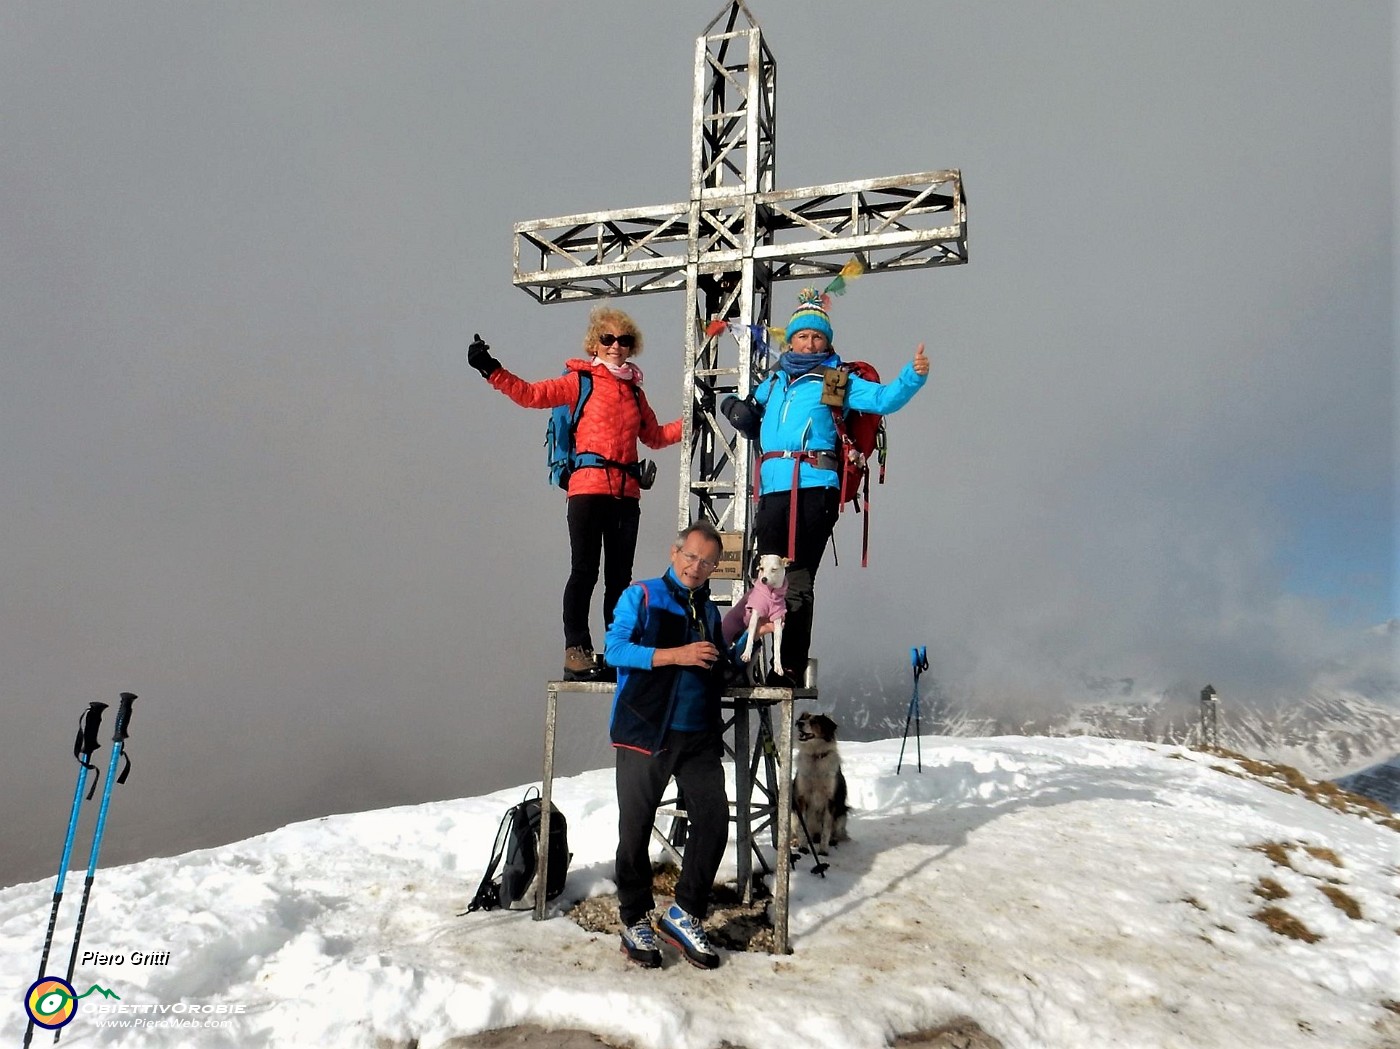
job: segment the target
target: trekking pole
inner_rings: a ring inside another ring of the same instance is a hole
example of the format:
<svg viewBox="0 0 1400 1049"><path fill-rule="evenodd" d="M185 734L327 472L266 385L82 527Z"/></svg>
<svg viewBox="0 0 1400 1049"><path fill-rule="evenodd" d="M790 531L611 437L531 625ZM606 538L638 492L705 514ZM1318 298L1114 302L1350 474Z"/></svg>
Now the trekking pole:
<svg viewBox="0 0 1400 1049"><path fill-rule="evenodd" d="M899 774L909 733L910 721L915 723L916 752L918 761L918 771L922 773L921 754L921 735L919 685L920 675L930 668L926 652L926 646L911 648L911 662L914 676L913 689L906 719L906 724L899 758L895 774Z"/></svg>
<svg viewBox="0 0 1400 1049"><path fill-rule="evenodd" d="M830 865L820 860L801 808L794 805L792 812L796 817L805 837L809 851L814 861L812 872L825 878L825 872ZM772 737L766 718L760 720L760 729L765 751L771 755L776 753L776 744ZM791 863L795 863L799 852L793 852L790 842L788 846ZM790 828L781 828L781 835L790 837ZM776 831L777 820L775 811L774 826Z"/></svg>
<svg viewBox="0 0 1400 1049"><path fill-rule="evenodd" d="M112 740L112 751L106 776L90 853L83 893L65 978L66 982L71 985L97 865L114 782L125 783L130 769L129 756L119 778L116 773L118 759L122 757L136 694L122 692L120 698ZM55 1030L54 1043L58 1043L62 1032L62 1028Z"/></svg>
<svg viewBox="0 0 1400 1049"><path fill-rule="evenodd" d="M45 938L36 979L43 980L52 944L62 896L89 771L96 771L91 759L93 754L101 745L97 738L103 712L109 704L93 701L80 718L78 732L74 742L74 756L80 765ZM26 1048L31 1044L34 1028L32 1016L26 1028L23 1044ZM96 783L95 778L92 785L95 791Z"/></svg>
<svg viewBox="0 0 1400 1049"><path fill-rule="evenodd" d="M794 813L797 817L807 842L810 853L814 861L812 872L819 875L824 879L826 870L829 869L829 863L823 862L820 858L809 830L803 813L800 808L795 808Z"/></svg>

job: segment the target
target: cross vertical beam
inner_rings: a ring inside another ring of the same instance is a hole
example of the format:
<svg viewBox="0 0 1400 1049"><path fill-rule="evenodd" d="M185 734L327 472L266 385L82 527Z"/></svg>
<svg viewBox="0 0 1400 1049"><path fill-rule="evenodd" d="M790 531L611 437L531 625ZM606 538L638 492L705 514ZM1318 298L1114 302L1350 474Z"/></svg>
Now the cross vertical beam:
<svg viewBox="0 0 1400 1049"><path fill-rule="evenodd" d="M692 117L691 236L687 254L687 296L682 447L692 452L680 461L678 524L683 527L690 521L692 498L698 505L698 514L725 531L743 535L748 548L750 460L738 437L724 435L715 410L723 396L752 388L754 355L742 351L726 362L724 340L705 336L706 323L715 316L735 320L743 331L768 316L772 281L770 268L755 261L755 249L773 240L758 208L758 195L773 190L776 173L776 65L758 26L742 2L734 2L696 41ZM732 599L739 600L743 580L734 580Z"/></svg>

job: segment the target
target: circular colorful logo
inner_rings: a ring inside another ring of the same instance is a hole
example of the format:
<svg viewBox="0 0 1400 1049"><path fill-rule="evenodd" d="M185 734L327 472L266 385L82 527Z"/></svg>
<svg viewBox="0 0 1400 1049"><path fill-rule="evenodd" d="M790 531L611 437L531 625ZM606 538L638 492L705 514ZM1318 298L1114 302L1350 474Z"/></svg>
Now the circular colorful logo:
<svg viewBox="0 0 1400 1049"><path fill-rule="evenodd" d="M73 1019L77 1006L77 997L72 985L62 978L52 977L42 977L30 987L25 997L25 1006L29 1017L37 1026L49 1029L61 1028Z"/></svg>

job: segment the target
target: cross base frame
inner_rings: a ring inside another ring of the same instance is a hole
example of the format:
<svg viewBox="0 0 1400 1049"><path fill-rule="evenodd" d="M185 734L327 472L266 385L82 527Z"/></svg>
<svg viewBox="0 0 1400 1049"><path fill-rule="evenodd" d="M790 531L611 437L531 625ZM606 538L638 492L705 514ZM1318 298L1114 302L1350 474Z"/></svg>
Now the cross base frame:
<svg viewBox="0 0 1400 1049"><path fill-rule="evenodd" d="M735 790L731 819L735 826L737 882L745 904L753 901L753 862L756 857L765 874L774 875L773 900L774 954L792 953L788 935L791 858L789 835L792 806L792 753L794 704L799 700L816 700L819 694L816 688L728 688L720 703L727 713L725 722L726 750L735 763ZM548 870L554 760L560 695L612 695L616 686L611 683L549 681L547 685L541 813L536 870ZM547 919L546 879L537 879L533 920ZM757 839L765 830L770 832L775 861L770 869ZM665 834L653 827L653 836L661 841L664 849L679 861L680 856ZM663 804L657 815L683 818L684 811ZM755 790L762 797L755 803Z"/></svg>

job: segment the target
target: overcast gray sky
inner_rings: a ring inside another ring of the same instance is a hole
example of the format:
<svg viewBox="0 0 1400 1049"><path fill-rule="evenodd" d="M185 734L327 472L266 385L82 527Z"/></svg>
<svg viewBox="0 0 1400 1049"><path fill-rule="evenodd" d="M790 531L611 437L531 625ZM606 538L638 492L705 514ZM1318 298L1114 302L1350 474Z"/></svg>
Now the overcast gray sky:
<svg viewBox="0 0 1400 1049"><path fill-rule="evenodd" d="M544 682L560 668L559 596L567 564L562 497L544 483L543 419L490 391L463 360L474 330L527 378L552 376L578 347L587 305L540 306L510 285L513 222L686 197L694 40L722 3L178 3L0 3L0 501L0 649L5 667L0 882L52 876L72 789L71 734L86 702L137 691L132 778L115 799L104 856L112 861L220 841L325 812L475 793L538 777ZM941 680L1037 700L1087 672L1256 693L1299 688L1368 626L1395 615L1395 8L1378 0L1207 0L1173 3L752 0L778 65L778 186L959 167L969 196L970 265L863 279L832 307L838 348L893 370L924 340L934 364L930 386L891 422L890 482L876 493L870 569L858 570L859 526L843 522L820 582L817 643L825 680L840 668L905 681L909 645L927 644ZM647 334L647 389L664 418L678 413L683 301L670 294L627 303ZM637 572L659 568L674 520L675 450L645 504ZM564 748L575 766L606 762L601 711L578 711ZM777 292L781 324L799 286Z"/></svg>

